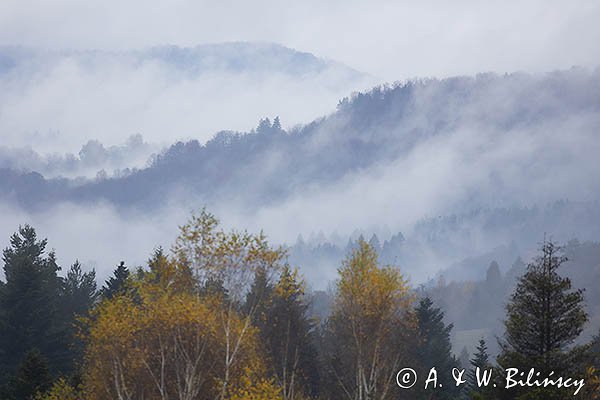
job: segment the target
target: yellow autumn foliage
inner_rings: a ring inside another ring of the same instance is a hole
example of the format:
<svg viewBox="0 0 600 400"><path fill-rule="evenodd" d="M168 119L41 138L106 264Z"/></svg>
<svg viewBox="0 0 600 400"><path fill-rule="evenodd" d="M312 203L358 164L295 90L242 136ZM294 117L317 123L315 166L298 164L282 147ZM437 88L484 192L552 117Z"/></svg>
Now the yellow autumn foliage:
<svg viewBox="0 0 600 400"><path fill-rule="evenodd" d="M135 399L161 399L174 398L190 400L204 398L219 398L223 379L227 378L229 383L226 395L238 388L241 378L250 369L260 376L265 371L257 349L256 331L253 327L249 327L234 313L228 312L228 336L239 336L244 329L244 339L239 342L236 350L236 363L230 367L226 377L223 359L227 350L221 315L224 311L219 298L201 297L190 292L173 291L158 285L146 283L137 286L137 297L118 296L99 305L90 320L88 342L85 361L84 385L87 399L92 400Z"/></svg>
<svg viewBox="0 0 600 400"><path fill-rule="evenodd" d="M240 383L240 387L236 390L232 394L229 400L283 400L282 392L280 388L276 386L272 379L260 379L256 380L252 379L252 375L251 371L247 371Z"/></svg>
<svg viewBox="0 0 600 400"><path fill-rule="evenodd" d="M408 285L397 268L379 265L376 250L363 240L359 240L358 246L344 262L338 271L340 277L337 283L337 291L329 324L331 336L336 338L332 345L331 367L336 384L350 397L358 399L393 399L394 377L401 365L411 363L407 358L409 342L402 339L414 336L415 321L410 312L412 297L409 293Z"/></svg>
<svg viewBox="0 0 600 400"><path fill-rule="evenodd" d="M84 399L79 391L68 383L64 378L59 378L53 385L49 391L43 395L41 394L36 397L36 400L84 400Z"/></svg>

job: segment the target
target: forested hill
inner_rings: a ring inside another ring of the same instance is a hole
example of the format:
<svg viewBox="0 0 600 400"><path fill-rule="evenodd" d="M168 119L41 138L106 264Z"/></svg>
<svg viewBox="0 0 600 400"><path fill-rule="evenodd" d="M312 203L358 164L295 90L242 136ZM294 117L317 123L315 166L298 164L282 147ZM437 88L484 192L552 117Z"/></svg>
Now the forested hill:
<svg viewBox="0 0 600 400"><path fill-rule="evenodd" d="M217 71L242 72L258 72L262 74L277 73L291 75L304 75L321 72L333 66L337 68L336 72L347 77L361 73L343 64L319 58L310 53L297 51L278 44L265 42L230 42L199 45L192 47L181 47L172 45L158 46L146 49L122 51L78 50L43 51L32 48L13 46L0 46L0 74L15 74L32 73L37 70L47 69L67 59L76 62L89 69L112 63L125 63L135 65L154 62L164 66L174 68L181 73L200 74Z"/></svg>
<svg viewBox="0 0 600 400"><path fill-rule="evenodd" d="M426 191L458 191L460 195L452 200L471 206L491 203L497 205L550 201L565 198L592 200L598 198L598 183L597 152L600 141L600 71L573 69L541 75L514 74L417 80L356 94L340 101L334 113L300 127L284 130L279 119L263 119L253 132L220 132L204 145L197 141L178 142L151 160L148 167L123 176L100 174L96 180L83 182L60 179L47 179L36 173L24 173L8 170L0 171L1 196L15 201L27 209L64 201L77 202L108 201L118 206L152 208L162 205L174 196L208 204L224 200L237 202L251 208L281 201L299 192L312 193L322 189L329 190L333 184L350 184L365 179L401 186L409 194L414 188L405 185L426 185L432 175L435 183L446 182L451 184L444 188L417 188ZM513 193L519 189L519 199Z"/></svg>
<svg viewBox="0 0 600 400"><path fill-rule="evenodd" d="M103 168L107 170L144 167L149 155L180 140L198 139L205 142L221 129L250 130L262 115L279 114L284 116L288 124L304 123L331 111L338 100L352 91L365 90L380 82L376 78L338 62L270 42L222 42L186 47L172 45L116 50L87 48L73 49L49 49L15 46L0 46L0 167L40 172L47 177L92 177ZM95 146L98 142L110 153L120 153L121 147L133 147L124 139L134 136L137 144L137 134L142 135L146 150L134 145L129 160L122 160L118 154L108 154L107 161L100 158L87 159L77 153L80 149L89 155L89 143Z"/></svg>

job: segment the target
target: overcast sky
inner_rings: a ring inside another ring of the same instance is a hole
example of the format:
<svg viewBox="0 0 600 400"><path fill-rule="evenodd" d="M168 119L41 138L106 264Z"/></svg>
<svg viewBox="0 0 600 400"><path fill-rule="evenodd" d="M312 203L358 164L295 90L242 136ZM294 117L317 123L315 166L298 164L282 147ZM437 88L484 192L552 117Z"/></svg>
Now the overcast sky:
<svg viewBox="0 0 600 400"><path fill-rule="evenodd" d="M202 43L229 41L271 41L343 62L358 69L390 81L419 76L442 76L490 71L505 72L520 70L535 72L580 65L593 68L599 64L600 48L597 44L600 34L600 1L467 1L399 1L307 0L299 2L286 2L271 0L241 1L222 0L217 1L179 0L158 1L138 0L125 1L105 0L1 0L0 5L0 44L7 45L19 44L55 48L94 48L113 49L136 48L165 44L191 46Z"/></svg>

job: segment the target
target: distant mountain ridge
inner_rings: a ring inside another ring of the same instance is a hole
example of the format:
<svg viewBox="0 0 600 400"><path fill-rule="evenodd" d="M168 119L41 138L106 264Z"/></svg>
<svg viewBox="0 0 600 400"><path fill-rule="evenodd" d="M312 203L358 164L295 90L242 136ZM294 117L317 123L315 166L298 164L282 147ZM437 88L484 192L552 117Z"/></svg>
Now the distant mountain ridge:
<svg viewBox="0 0 600 400"><path fill-rule="evenodd" d="M114 209L119 218L158 216L169 220L171 214L204 206L237 222L239 226L264 228L276 242L291 244L298 233L337 232L347 239L351 231L375 232L372 228L387 225L396 234L384 239L381 247L383 260L399 265L410 278L423 283L439 277L440 270L448 281L478 277L492 259L507 267L518 254L525 259L547 233L562 242L575 238L588 241L600 241L600 185L600 172L597 159L600 152L600 70L590 71L576 68L544 74L481 74L471 77L413 80L357 93L339 101L336 111L303 125L285 129L279 117L263 118L252 131L219 131L207 142L196 140L179 141L152 157L146 167L123 174L99 174L96 179L79 180L60 178L49 179L39 173L0 169L0 201L35 215L61 207L80 210ZM326 283L348 249L345 243L321 242L314 246L290 245L290 260L302 266L313 282ZM106 148L93 142L83 154L99 158L122 158L129 147Z"/></svg>
<svg viewBox="0 0 600 400"><path fill-rule="evenodd" d="M422 168L415 154L424 153L438 162L447 158L466 174L475 164L485 168L479 182L469 182L470 208L487 206L491 199L499 205L542 203L567 198L595 200L600 195L596 187L585 183L600 177L593 153L599 142L600 114L600 72L573 70L541 75L514 74L501 76L491 74L436 80L412 81L390 87L379 87L340 101L337 112L286 132L278 119L264 119L252 132L221 131L204 145L195 140L176 143L154 159L149 167L121 178L111 178L75 185L68 180L35 178L45 195L34 198L25 195L32 178L24 175L21 182L18 173L5 171L0 176L4 188L3 197L7 195L26 207L61 201L84 202L108 201L120 207L159 208L173 192L192 201L208 204L236 197L250 208L283 201L298 190L309 190L359 177L367 171L375 171L383 177L391 171L401 178L405 168ZM576 185L577 192L555 185L548 186L554 193L533 190L533 185L550 185L545 181L565 175L565 185ZM524 194L520 200L510 194L522 186ZM581 180L573 180L568 174L577 175L576 170L582 171ZM528 146L533 153L523 152L519 146ZM437 155L428 155L433 147Z"/></svg>
<svg viewBox="0 0 600 400"><path fill-rule="evenodd" d="M76 154L84 143L97 141L107 148L119 145L132 135L140 134L152 148L168 146L179 140L198 138L204 143L216 132L223 129L248 130L264 115L282 115L289 127L308 121L332 111L340 98L358 90L366 90L378 82L376 78L340 63L273 43L253 42L232 42L183 47L169 45L123 51L93 50L50 50L11 46L0 46L0 138L0 154L13 149L21 154L31 150L42 158L56 154ZM61 168L50 167L40 173L56 176ZM139 163L116 166L122 169L144 166ZM13 157L0 155L0 167ZM30 171L35 171L40 162L32 159ZM64 175L71 177L78 176L77 171L65 171ZM25 160L16 164L26 167ZM113 169L109 162L105 168Z"/></svg>
<svg viewBox="0 0 600 400"><path fill-rule="evenodd" d="M321 72L328 68L335 68L336 72L349 78L356 77L364 74L341 63L320 58L310 53L298 51L278 44L266 42L225 42L227 43L205 44L189 47L182 47L174 45L157 46L139 50L108 51L102 50L38 50L33 48L14 46L0 46L0 74L26 67L29 70L46 68L48 64L55 63L65 59L70 59L93 69L95 64L101 62L122 61L132 64L156 62L192 74L206 73L217 70L238 73L243 72L282 73L292 75L303 75Z"/></svg>

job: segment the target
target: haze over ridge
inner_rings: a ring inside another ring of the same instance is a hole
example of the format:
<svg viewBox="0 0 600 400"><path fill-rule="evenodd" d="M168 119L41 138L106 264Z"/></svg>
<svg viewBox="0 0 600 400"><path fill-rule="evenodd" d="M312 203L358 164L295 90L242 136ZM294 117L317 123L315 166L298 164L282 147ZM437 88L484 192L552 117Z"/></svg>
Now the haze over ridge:
<svg viewBox="0 0 600 400"><path fill-rule="evenodd" d="M195 141L177 143L155 158L150 167L121 177L101 177L93 182L76 183L66 180L47 180L34 174L23 175L5 170L1 177L5 200L32 212L30 215L49 222L44 213L57 212L52 219L67 212L95 222L95 217L102 215L101 220L92 224L101 233L104 222L155 233L145 236L149 250L159 243L168 246L176 230L176 221L183 222L188 211L204 205L222 217L227 225L266 231L275 241L293 243L299 233L306 235L320 230L345 236L358 229L368 232L387 224L391 231L410 235L413 226L425 217L466 213L482 207L500 208L543 206L563 198L584 203L598 201L597 179L599 72L580 69L534 74L481 74L474 77L414 80L388 87L379 87L341 101L336 112L300 127L286 130L277 119L263 120L254 131L246 133L222 131L205 144ZM472 247L472 256L510 242L508 234L469 239L449 252ZM437 269L459 260L438 254L434 258L413 258L411 268L425 268L420 279L430 276ZM595 233L581 230L581 221L567 218L570 233L594 239ZM131 252L125 242L118 246L123 252ZM448 243L458 240L458 234L447 237ZM472 226L475 236L481 227ZM44 196L30 196L36 190ZM22 209L16 215L29 215Z"/></svg>

